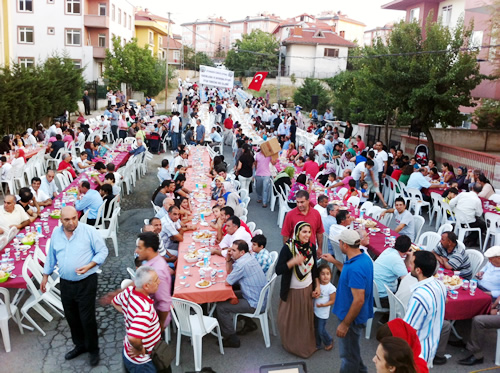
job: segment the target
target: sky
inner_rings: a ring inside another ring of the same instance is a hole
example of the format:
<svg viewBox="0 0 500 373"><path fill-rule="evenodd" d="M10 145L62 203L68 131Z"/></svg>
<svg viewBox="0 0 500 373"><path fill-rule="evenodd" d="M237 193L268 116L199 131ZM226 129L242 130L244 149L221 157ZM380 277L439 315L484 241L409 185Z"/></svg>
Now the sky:
<svg viewBox="0 0 500 373"><path fill-rule="evenodd" d="M171 20L176 23L173 27L174 33L181 34L182 30L180 24L194 21L198 19L206 19L210 16L221 16L228 21L236 20L266 12L277 15L284 19L293 17L304 13L316 15L323 11L339 11L351 18L367 24L366 30L392 22L400 20L404 15L404 11L382 10L381 5L388 3L392 0L353 0L344 2L319 0L308 1L300 0L253 0L249 1L221 0L216 1L204 0L189 0L177 2L158 0L128 0L135 5L146 8L153 13L167 18L167 12L171 11Z"/></svg>

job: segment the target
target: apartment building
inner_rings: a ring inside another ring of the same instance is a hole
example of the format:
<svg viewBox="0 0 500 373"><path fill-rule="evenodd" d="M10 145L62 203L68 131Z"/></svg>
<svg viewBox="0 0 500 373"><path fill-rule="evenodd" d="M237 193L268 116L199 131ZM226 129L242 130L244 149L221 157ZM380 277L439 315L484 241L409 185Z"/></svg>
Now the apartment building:
<svg viewBox="0 0 500 373"><path fill-rule="evenodd" d="M4 42L3 54L5 62L12 61L19 63L27 67L35 65L39 61L43 61L54 53L65 54L74 61L75 66L84 68L84 77L86 81L95 80L101 76L103 70L102 65L105 55L105 49L111 45L111 35L119 35L125 40L130 40L133 36L133 5L125 0L48 0L44 1L24 0L8 0L8 7L4 7L7 0L3 0L3 23L4 37L8 33L8 45Z"/></svg>
<svg viewBox="0 0 500 373"><path fill-rule="evenodd" d="M168 63L174 67L179 68L181 64L182 45L181 36L173 34L173 37L168 36L163 39L163 52L162 59L167 58L167 49L168 51Z"/></svg>
<svg viewBox="0 0 500 373"><path fill-rule="evenodd" d="M141 47L146 46L151 50L152 55L160 59L166 59L166 48L164 48L164 42L171 33L171 25L174 23L167 18L157 15L151 13L148 9L135 11L135 32L138 43Z"/></svg>
<svg viewBox="0 0 500 373"><path fill-rule="evenodd" d="M391 34L393 29L393 23L389 23L381 27L378 27L365 31L364 34L363 42L365 46L373 46L376 40L380 38L383 43L386 44Z"/></svg>
<svg viewBox="0 0 500 373"><path fill-rule="evenodd" d="M197 52L203 52L211 57L215 57L219 51L226 53L230 48L230 24L224 19L220 17L212 17L205 20L197 20L194 22L181 24L182 30L182 44L183 44L192 48Z"/></svg>
<svg viewBox="0 0 500 373"><path fill-rule="evenodd" d="M332 27L332 31L337 33L341 37L347 40L361 45L364 40L364 31L366 27L364 23L348 17L348 16L340 11L335 12L331 11L325 11L316 16L316 20L321 21L326 23Z"/></svg>
<svg viewBox="0 0 500 373"><path fill-rule="evenodd" d="M276 27L281 21L281 19L273 14L263 13L253 17L246 17L245 19L232 21L229 22L230 28L230 46L232 47L238 39L242 39L243 35L249 34L254 30L258 29L265 32L272 33Z"/></svg>
<svg viewBox="0 0 500 373"><path fill-rule="evenodd" d="M489 46L487 45L498 44L491 39L491 12L490 7L493 3L493 0L448 0L444 1L434 0L423 0L418 2L414 0L395 0L382 6L383 9L389 9L406 11L406 22L415 21L419 23L424 31L428 18L432 22L441 22L442 24L451 28L455 27L460 19L464 19L465 25L469 25L472 20L474 27L470 45L472 47ZM472 96L476 99L486 98L500 100L500 80L489 81L485 80L471 92ZM493 73L494 69L493 52L493 48L481 48L478 56L478 60L480 65L480 72L488 75ZM463 113L472 112L475 108L463 108Z"/></svg>

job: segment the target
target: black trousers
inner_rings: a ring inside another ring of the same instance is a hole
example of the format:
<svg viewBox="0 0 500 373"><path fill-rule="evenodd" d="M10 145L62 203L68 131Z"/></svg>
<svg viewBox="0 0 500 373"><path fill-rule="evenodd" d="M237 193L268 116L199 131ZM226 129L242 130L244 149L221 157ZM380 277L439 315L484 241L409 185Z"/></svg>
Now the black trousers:
<svg viewBox="0 0 500 373"><path fill-rule="evenodd" d="M117 140L118 138L118 127L117 125L115 126L111 126L111 130L113 137L114 140Z"/></svg>
<svg viewBox="0 0 500 373"><path fill-rule="evenodd" d="M65 316L69 325L73 342L76 347L83 348L92 353L99 351L98 336L95 307L97 287L97 274L93 274L88 277L80 281L69 281L61 279L60 284L62 302Z"/></svg>

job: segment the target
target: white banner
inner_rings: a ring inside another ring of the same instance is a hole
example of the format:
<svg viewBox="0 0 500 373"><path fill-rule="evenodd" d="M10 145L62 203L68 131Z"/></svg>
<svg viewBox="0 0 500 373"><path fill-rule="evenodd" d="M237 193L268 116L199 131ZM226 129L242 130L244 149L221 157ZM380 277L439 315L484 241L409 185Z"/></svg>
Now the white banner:
<svg viewBox="0 0 500 373"><path fill-rule="evenodd" d="M216 68L203 65L200 65L200 77L199 82L200 84L213 86L232 89L234 82L234 72L229 70Z"/></svg>

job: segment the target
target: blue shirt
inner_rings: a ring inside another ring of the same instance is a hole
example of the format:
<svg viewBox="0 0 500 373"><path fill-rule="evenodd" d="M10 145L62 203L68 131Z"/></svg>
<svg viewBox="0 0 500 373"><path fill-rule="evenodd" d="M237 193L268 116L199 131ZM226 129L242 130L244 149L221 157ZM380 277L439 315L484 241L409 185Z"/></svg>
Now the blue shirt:
<svg viewBox="0 0 500 373"><path fill-rule="evenodd" d="M137 148L130 151L129 150L129 154L134 155L141 154L139 153L145 152L145 148L142 144L141 146Z"/></svg>
<svg viewBox="0 0 500 373"><path fill-rule="evenodd" d="M369 319L373 317L373 264L370 258L361 250L360 254L346 261L343 266L338 285L335 304L332 312L338 317L340 321L344 320L350 308L353 301L352 288L357 289L363 289L365 292L364 302L362 307L353 324L364 324Z"/></svg>
<svg viewBox="0 0 500 373"><path fill-rule="evenodd" d="M156 213L155 217L161 219L168 214L168 211L163 207Z"/></svg>
<svg viewBox="0 0 500 373"><path fill-rule="evenodd" d="M428 180L426 180L422 173L418 171L416 171L411 174L408 180L407 187L408 188L412 188L420 190L423 188L428 188L432 185L431 184Z"/></svg>
<svg viewBox="0 0 500 373"><path fill-rule="evenodd" d="M41 190L51 198L55 197L54 196L53 194L58 192L57 186L54 178L50 184L44 175L41 179L40 191Z"/></svg>
<svg viewBox="0 0 500 373"><path fill-rule="evenodd" d="M358 155L357 154L356 159L355 161L356 165L360 163L361 162L366 162L367 160L364 156Z"/></svg>
<svg viewBox="0 0 500 373"><path fill-rule="evenodd" d="M211 137L212 142L216 143L220 143L223 140L220 134L216 131L210 134L210 139Z"/></svg>
<svg viewBox="0 0 500 373"><path fill-rule="evenodd" d="M324 227L324 231L329 233L332 225L336 225L337 223L336 218L330 215L329 215L325 217L322 217L322 222ZM328 252L333 255L334 255L333 248L331 244L330 240L328 240Z"/></svg>
<svg viewBox="0 0 500 373"><path fill-rule="evenodd" d="M62 279L70 281L80 281L96 272L99 266L103 264L108 254L108 249L103 239L94 227L81 223L79 223L72 236L68 239L64 231L62 226L56 227L52 234L48 250L47 259L44 268L44 274L48 275L52 274L56 265L59 267L59 274ZM76 270L81 267L90 263L94 261L97 265L81 275L77 275Z"/></svg>
<svg viewBox="0 0 500 373"><path fill-rule="evenodd" d="M198 125L196 129L196 139L198 142L203 141L204 141L205 137L205 127L202 125Z"/></svg>
<svg viewBox="0 0 500 373"><path fill-rule="evenodd" d="M408 274L408 271L404 263L404 260L396 249L390 248L386 248L374 263L374 280L376 284L380 298L387 297L388 295L384 286L384 284L388 286L394 294L396 293L397 287L397 279Z"/></svg>
<svg viewBox="0 0 500 373"><path fill-rule="evenodd" d="M118 112L114 111L111 114L111 118L110 123L111 121L111 126L118 126L119 115Z"/></svg>
<svg viewBox="0 0 500 373"><path fill-rule="evenodd" d="M262 269L257 260L248 253L246 253L234 262L231 273L227 276L226 281L228 284L233 285L239 282L243 296L248 302L250 306L255 308L257 306L261 290L266 284L266 278ZM264 303L263 307L265 307Z"/></svg>
<svg viewBox="0 0 500 373"><path fill-rule="evenodd" d="M102 205L103 201L100 195L100 193L95 190L89 189L82 198L81 200L77 200L75 204L76 211L82 211L85 213L89 211L88 219L97 219L98 208Z"/></svg>
<svg viewBox="0 0 500 373"><path fill-rule="evenodd" d="M170 180L171 178L170 171L164 168L160 168L157 173L159 180L160 178L162 183L165 180Z"/></svg>

